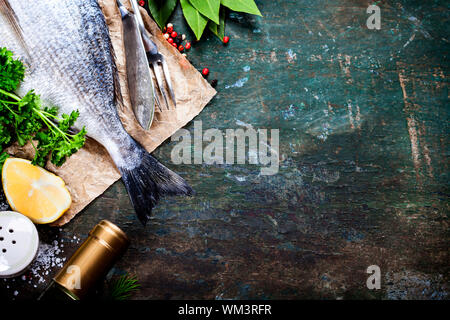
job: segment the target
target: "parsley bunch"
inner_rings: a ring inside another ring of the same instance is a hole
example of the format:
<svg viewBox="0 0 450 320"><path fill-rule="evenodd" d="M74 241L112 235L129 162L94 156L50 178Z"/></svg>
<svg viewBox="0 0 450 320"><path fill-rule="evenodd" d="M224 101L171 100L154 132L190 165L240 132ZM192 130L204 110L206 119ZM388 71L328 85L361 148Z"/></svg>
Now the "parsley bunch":
<svg viewBox="0 0 450 320"><path fill-rule="evenodd" d="M18 97L14 92L24 78L25 72L25 67L21 61L13 58L13 53L5 48L0 48L0 151L16 141L22 147L30 140L35 150L35 155L32 163L43 167L48 159L57 166L61 166L67 158L80 149L85 144L86 128L75 134L70 133L69 127L73 126L79 115L79 111L73 111L70 115L64 114L58 117L58 111L56 107L49 108L43 106L39 96L32 89L23 97ZM0 156L0 168L8 156L4 151Z"/></svg>

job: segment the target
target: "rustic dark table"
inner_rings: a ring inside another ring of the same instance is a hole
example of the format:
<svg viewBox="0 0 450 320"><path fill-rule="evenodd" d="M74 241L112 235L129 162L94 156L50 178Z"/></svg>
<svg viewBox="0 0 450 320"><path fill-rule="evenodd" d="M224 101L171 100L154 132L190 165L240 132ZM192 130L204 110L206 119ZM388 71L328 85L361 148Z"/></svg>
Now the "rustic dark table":
<svg viewBox="0 0 450 320"><path fill-rule="evenodd" d="M45 266L14 279L0 280L0 295L9 299L35 298L58 270L58 258L70 257L96 222L107 218L122 227L131 238L131 247L110 273L113 277L127 272L137 275L142 289L131 296L135 299L292 299L305 298L338 299L449 299L449 165L448 39L449 9L446 1L375 1L381 9L381 30L371 30L366 26L368 1L277 1L259 0L258 4L264 17L232 13L227 21L226 33L232 39L227 47L210 34L194 45L187 57L199 69L207 66L211 71L209 80L218 79L218 94L196 119L202 121L203 129L216 128L220 130L254 127L280 130L279 173L271 176L260 175L259 165L173 165L169 159L175 142L167 141L153 153L156 157L183 176L198 193L192 198L168 198L161 201L148 225L142 228L135 216L122 182L118 182L63 228L39 227L41 241L54 256ZM381 272L381 290L369 290L366 285L367 267L378 265ZM171 20L177 29L192 37L178 7ZM194 122L185 127L193 134Z"/></svg>

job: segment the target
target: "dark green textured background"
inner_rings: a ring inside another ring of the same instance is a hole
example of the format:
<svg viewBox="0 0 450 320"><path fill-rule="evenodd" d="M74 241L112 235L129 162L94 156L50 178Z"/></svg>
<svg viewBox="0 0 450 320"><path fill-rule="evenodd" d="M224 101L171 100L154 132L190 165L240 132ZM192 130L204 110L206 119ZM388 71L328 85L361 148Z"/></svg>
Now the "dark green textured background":
<svg viewBox="0 0 450 320"><path fill-rule="evenodd" d="M261 176L257 165L172 165L169 158L174 143L167 141L154 152L155 156L185 178L198 193L194 198L169 198L161 201L146 228L141 226L135 216L122 182L118 182L61 230L44 226L39 228L42 240L85 238L90 229L101 219L110 219L122 227L131 238L131 246L112 272L116 275L129 272L137 275L143 288L131 297L137 299L294 299L298 298L443 299L449 299L449 234L448 133L449 114L448 93L449 9L446 1L378 1L381 11L381 30L368 30L366 25L368 1L262 1L256 1L264 17L233 13L229 14L225 32L232 39L226 47L209 33L188 52L188 58L199 70L207 66L211 71L209 80L218 79L217 95L196 119L203 121L203 128L234 129L250 125L255 128L280 129L280 172L273 176ZM8 289L1 283L1 295L20 299L35 297L45 285L27 286L17 281L7 280ZM367 290L367 269L371 264L381 267L382 281L381 290ZM171 19L177 32L186 32L192 40L179 6ZM80 245L67 241L63 256L69 256ZM193 132L193 122L185 128Z"/></svg>

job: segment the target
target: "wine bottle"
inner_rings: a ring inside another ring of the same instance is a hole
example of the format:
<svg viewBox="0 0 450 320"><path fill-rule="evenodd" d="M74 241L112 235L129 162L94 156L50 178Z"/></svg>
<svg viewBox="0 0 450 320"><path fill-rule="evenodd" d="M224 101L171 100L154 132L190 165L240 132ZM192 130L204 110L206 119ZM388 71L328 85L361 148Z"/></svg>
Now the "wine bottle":
<svg viewBox="0 0 450 320"><path fill-rule="evenodd" d="M86 239L54 278L47 288L43 291L37 300L81 300L87 297L96 284L104 277L111 268L115 262L125 251L129 244L129 239L122 230L112 223L106 220L103 220L93 228Z"/></svg>

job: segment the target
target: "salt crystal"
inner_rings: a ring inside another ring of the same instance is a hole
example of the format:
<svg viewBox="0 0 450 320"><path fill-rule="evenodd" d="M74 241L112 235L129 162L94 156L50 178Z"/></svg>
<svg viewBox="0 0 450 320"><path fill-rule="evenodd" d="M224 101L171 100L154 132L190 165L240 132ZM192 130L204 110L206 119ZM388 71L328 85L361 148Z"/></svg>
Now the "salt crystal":
<svg viewBox="0 0 450 320"><path fill-rule="evenodd" d="M46 277L55 267L62 268L61 262L62 258L58 255L62 252L59 248L58 240L53 240L50 244L40 243L38 253L36 258L30 268L30 283L35 287L37 287L36 283L44 283L49 280ZM25 276L21 278L25 281Z"/></svg>

